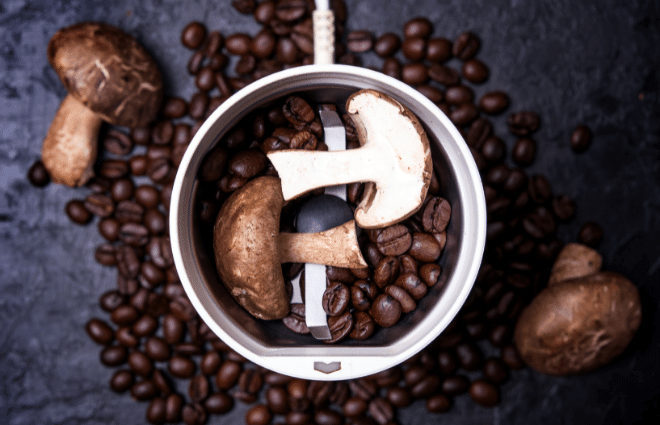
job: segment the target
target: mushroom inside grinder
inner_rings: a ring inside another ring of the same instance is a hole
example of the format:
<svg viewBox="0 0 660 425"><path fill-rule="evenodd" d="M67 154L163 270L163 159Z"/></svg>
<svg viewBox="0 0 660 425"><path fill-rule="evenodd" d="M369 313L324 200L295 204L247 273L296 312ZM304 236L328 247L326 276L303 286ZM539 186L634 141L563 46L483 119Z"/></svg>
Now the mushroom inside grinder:
<svg viewBox="0 0 660 425"><path fill-rule="evenodd" d="M357 182L372 182L365 187L364 195L355 212L355 218L360 227L371 229L388 226L403 220L416 212L421 206L428 190L432 173L432 162L430 146L426 133L417 117L401 103L383 93L368 88L352 94L347 100L346 109L354 122L361 146L357 149L329 152L317 151L283 150L269 152L268 156L281 177L284 199L289 200L317 188Z"/></svg>
<svg viewBox="0 0 660 425"><path fill-rule="evenodd" d="M219 276L231 295L249 312L255 317L266 320L281 319L289 313L290 305L280 264L288 262L322 264L350 268L368 268L357 241L356 226L354 219L330 230L317 233L279 233L281 209L284 203L279 178L266 176L254 179L233 193L224 203L218 214L214 228L213 243L216 266Z"/></svg>

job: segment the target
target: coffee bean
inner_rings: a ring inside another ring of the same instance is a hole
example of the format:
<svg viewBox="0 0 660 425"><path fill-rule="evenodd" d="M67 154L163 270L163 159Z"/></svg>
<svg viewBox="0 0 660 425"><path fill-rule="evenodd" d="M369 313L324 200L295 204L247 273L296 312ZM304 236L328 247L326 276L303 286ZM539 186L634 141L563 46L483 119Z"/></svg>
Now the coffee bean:
<svg viewBox="0 0 660 425"><path fill-rule="evenodd" d="M325 408L319 409L314 412L314 423L320 425L340 425L343 423L343 419L340 413L330 409Z"/></svg>
<svg viewBox="0 0 660 425"><path fill-rule="evenodd" d="M514 145L511 155L513 162L521 166L527 166L532 164L536 156L536 142L532 139L528 137L524 137L518 139Z"/></svg>
<svg viewBox="0 0 660 425"><path fill-rule="evenodd" d="M347 400L342 407L342 413L347 417L351 418L363 415L367 410L368 405L366 401L358 397L352 397Z"/></svg>
<svg viewBox="0 0 660 425"><path fill-rule="evenodd" d="M459 74L452 68L442 65L438 63L432 63L428 70L428 74L430 78L439 83L447 87L453 86L459 84L460 80Z"/></svg>
<svg viewBox="0 0 660 425"><path fill-rule="evenodd" d="M147 377L152 373L153 369L153 364L150 358L146 356L143 352L137 351L132 351L128 356L128 364L133 372L137 375L143 377Z"/></svg>
<svg viewBox="0 0 660 425"><path fill-rule="evenodd" d="M165 361L169 359L170 355L170 347L164 340L159 337L155 336L150 336L146 341L144 345L144 349L147 356L148 356L155 361Z"/></svg>
<svg viewBox="0 0 660 425"><path fill-rule="evenodd" d="M396 224L383 229L378 235L376 241L379 250L383 255L390 256L394 256L403 254L410 248L412 241L412 237L407 227L401 224Z"/></svg>
<svg viewBox="0 0 660 425"><path fill-rule="evenodd" d="M484 63L477 59L470 59L463 64L462 71L464 78L473 83L477 84L482 83L488 78L489 72L488 68Z"/></svg>
<svg viewBox="0 0 660 425"><path fill-rule="evenodd" d="M33 186L38 187L43 187L47 185L50 181L50 177L47 170L44 165L40 160L36 160L31 166L28 171L27 175L28 179Z"/></svg>
<svg viewBox="0 0 660 425"><path fill-rule="evenodd" d="M522 136L527 136L537 130L540 124L540 119L536 113L529 111L523 111L511 114L507 118L507 125L510 132L515 135Z"/></svg>
<svg viewBox="0 0 660 425"><path fill-rule="evenodd" d="M456 352L459 363L461 367L467 371L473 371L479 369L481 366L482 359L482 355L478 347L471 343L462 343L456 347Z"/></svg>
<svg viewBox="0 0 660 425"><path fill-rule="evenodd" d="M347 286L339 282L334 282L327 287L323 295L322 302L324 311L330 316L339 316L345 311L348 306L350 298L350 291Z"/></svg>
<svg viewBox="0 0 660 425"><path fill-rule="evenodd" d="M396 58L392 57L388 57L383 61L382 70L384 74L397 79L401 79L401 64Z"/></svg>
<svg viewBox="0 0 660 425"><path fill-rule="evenodd" d="M469 389L469 394L473 401L485 407L495 407L499 402L499 391L493 385L482 379L478 379L473 381Z"/></svg>
<svg viewBox="0 0 660 425"><path fill-rule="evenodd" d="M113 346L108 346L103 349L100 354L100 359L103 364L110 367L117 366L125 363L127 358L127 351L125 347L121 345L111 345Z"/></svg>
<svg viewBox="0 0 660 425"><path fill-rule="evenodd" d="M207 419L207 413L205 409L202 405L198 404L185 404L182 409L181 415L184 423L187 425L202 425L206 423Z"/></svg>
<svg viewBox="0 0 660 425"><path fill-rule="evenodd" d="M480 45L480 41L478 37L474 34L470 32L464 32L458 36L453 45L452 53L456 57L463 61L466 61L474 57L479 49Z"/></svg>
<svg viewBox="0 0 660 425"><path fill-rule="evenodd" d="M379 391L379 389L375 382L371 379L367 377L350 380L348 383L349 387L352 394L367 401L371 400Z"/></svg>
<svg viewBox="0 0 660 425"><path fill-rule="evenodd" d="M493 357L485 360L482 370L485 377L488 381L495 385L500 385L507 381L509 375L508 372L507 367L504 362L500 358Z"/></svg>
<svg viewBox="0 0 660 425"><path fill-rule="evenodd" d="M406 58L412 61L421 61L425 59L427 50L427 42L425 38L419 37L413 38L406 38L403 43L401 47L401 51Z"/></svg>
<svg viewBox="0 0 660 425"><path fill-rule="evenodd" d="M491 122L487 119L483 117L479 117L472 122L469 128L466 138L467 145L476 149L481 149L487 140L491 137L492 133L492 126Z"/></svg>
<svg viewBox="0 0 660 425"><path fill-rule="evenodd" d="M198 89L202 91L206 92L210 90L214 87L215 83L215 74L213 69L208 66L204 66L196 73L195 84Z"/></svg>
<svg viewBox="0 0 660 425"><path fill-rule="evenodd" d="M307 2L303 0L279 0L275 8L275 17L280 20L286 22L292 22L297 20L303 17L307 12Z"/></svg>
<svg viewBox="0 0 660 425"><path fill-rule="evenodd" d="M443 413L449 411L451 407L451 401L448 397L443 394L435 394L426 399L426 408L428 412L435 413Z"/></svg>
<svg viewBox="0 0 660 425"><path fill-rule="evenodd" d="M331 335L331 340L324 340L324 342L333 343L341 340L350 334L353 329L354 323L354 318L350 312L347 311L342 314L338 316L330 316L327 320Z"/></svg>
<svg viewBox="0 0 660 425"><path fill-rule="evenodd" d="M585 223L580 229L577 236L577 241L582 244L595 248L602 242L603 238L603 231L600 225L594 222L590 221Z"/></svg>
<svg viewBox="0 0 660 425"><path fill-rule="evenodd" d="M386 399L381 397L377 397L370 401L368 405L368 411L372 418L379 424L383 425L393 420L394 416L394 410L391 404Z"/></svg>
<svg viewBox="0 0 660 425"><path fill-rule="evenodd" d="M106 159L101 161L99 173L100 175L109 179L117 179L122 177L128 174L129 170L128 164L125 160L117 159Z"/></svg>
<svg viewBox="0 0 660 425"><path fill-rule="evenodd" d="M313 44L313 35L312 24L311 20L305 20L299 24L295 25L291 30L290 36L292 40L297 47L304 53L308 55L312 55L314 47ZM341 61L341 55L340 58Z"/></svg>
<svg viewBox="0 0 660 425"><path fill-rule="evenodd" d="M346 46L348 50L357 53L363 53L371 50L374 44L373 35L369 31L363 30L356 30L348 33L346 37Z"/></svg>
<svg viewBox="0 0 660 425"><path fill-rule="evenodd" d="M114 392L121 393L126 391L131 388L134 382L134 377L133 373L128 370L124 369L118 369L112 376L110 380L110 387Z"/></svg>
<svg viewBox="0 0 660 425"><path fill-rule="evenodd" d="M178 378L189 378L193 376L195 372L196 366L194 362L187 357L179 356L174 356L169 359L168 366L168 372L172 375Z"/></svg>
<svg viewBox="0 0 660 425"><path fill-rule="evenodd" d="M250 51L251 42L251 38L248 34L242 33L235 33L227 37L225 41L225 47L230 54L237 56L242 56L248 54Z"/></svg>
<svg viewBox="0 0 660 425"><path fill-rule="evenodd" d="M401 304L402 312L407 313L412 311L416 308L416 304L414 300L408 293L408 292L399 286L395 285L389 285L385 287L384 292L389 295L396 300Z"/></svg>
<svg viewBox="0 0 660 425"><path fill-rule="evenodd" d="M146 174L148 165L148 160L146 155L136 155L131 157L129 161L129 165L131 174L135 176L142 176Z"/></svg>
<svg viewBox="0 0 660 425"><path fill-rule="evenodd" d="M430 396L435 393L438 388L440 387L441 381L440 377L434 374L432 374L425 377L411 388L411 392L412 396L421 399L426 398Z"/></svg>
<svg viewBox="0 0 660 425"><path fill-rule="evenodd" d="M419 276L422 281L429 287L433 286L440 281L442 270L439 264L433 263L427 263L422 266L419 270Z"/></svg>
<svg viewBox="0 0 660 425"><path fill-rule="evenodd" d="M430 233L433 232L439 233L445 230L449 222L451 215L451 207L448 201L443 198L437 197L433 197L425 205L422 215L422 223L425 231Z"/></svg>
<svg viewBox="0 0 660 425"><path fill-rule="evenodd" d="M469 125L473 121L477 118L479 113L477 108L474 104L470 103L464 103L457 106L454 110L450 112L449 117L455 125L460 127Z"/></svg>
<svg viewBox="0 0 660 425"><path fill-rule="evenodd" d="M112 328L105 322L100 319L96 318L91 318L88 322L86 326L86 330L91 339L95 342L102 345L106 345L110 343L114 340L114 333Z"/></svg>
<svg viewBox="0 0 660 425"><path fill-rule="evenodd" d="M401 274L396 280L394 284L404 289L413 299L418 301L426 295L428 289L418 276L410 273Z"/></svg>
<svg viewBox="0 0 660 425"><path fill-rule="evenodd" d="M552 203L552 208L553 212L558 219L565 222L573 218L575 211L575 202L570 198L564 195L558 195L553 198Z"/></svg>
<svg viewBox="0 0 660 425"><path fill-rule="evenodd" d="M525 216L522 221L523 227L529 235L536 239L542 239L556 231L557 226L552 215L548 209L544 207L538 207L533 211Z"/></svg>
<svg viewBox="0 0 660 425"><path fill-rule="evenodd" d="M451 87L447 88L445 94L445 98L446 102L452 105L459 105L465 103L471 103L474 98L474 94L472 90L468 87L464 85L458 85Z"/></svg>
<svg viewBox="0 0 660 425"><path fill-rule="evenodd" d="M298 149L315 150L318 145L318 141L316 137L311 132L307 131L299 131L290 139L289 144L289 149Z"/></svg>
<svg viewBox="0 0 660 425"><path fill-rule="evenodd" d="M314 111L306 101L300 97L296 96L291 96L286 99L283 109L284 116L292 125L299 125L309 123L314 119L315 115Z"/></svg>
<svg viewBox="0 0 660 425"><path fill-rule="evenodd" d="M109 217L113 212L115 208L115 205L113 201L109 196L99 193L90 193L86 198L84 202L84 208L91 213L99 217L104 218Z"/></svg>
<svg viewBox="0 0 660 425"><path fill-rule="evenodd" d="M139 317L139 313L137 309L131 305L120 305L112 311L110 317L112 322L120 326L124 326L133 324Z"/></svg>
<svg viewBox="0 0 660 425"><path fill-rule="evenodd" d="M160 397L154 397L151 401L147 409L146 414L146 418L149 423L154 424L164 424L166 420L166 400Z"/></svg>
<svg viewBox="0 0 660 425"><path fill-rule="evenodd" d="M428 38L431 34L433 30L433 26L431 22L426 18L422 17L418 17L410 20L404 24L403 31L405 38L411 38L415 37Z"/></svg>
<svg viewBox="0 0 660 425"><path fill-rule="evenodd" d="M407 84L415 86L417 85L424 84L428 79L428 72L427 67L423 63L417 62L408 63L403 66L401 72L401 77L403 81Z"/></svg>
<svg viewBox="0 0 660 425"><path fill-rule="evenodd" d="M240 364L236 362L228 360L223 363L220 367L215 377L215 382L217 387L222 390L227 390L233 387L238 381L242 368Z"/></svg>
<svg viewBox="0 0 660 425"><path fill-rule="evenodd" d="M391 283L397 278L400 266L398 258L393 256L383 257L376 266L374 272L373 281L378 287L382 288ZM412 243L412 236L411 241Z"/></svg>
<svg viewBox="0 0 660 425"><path fill-rule="evenodd" d="M198 22L191 22L184 28L181 34L181 43L186 47L190 49L196 49L201 46L206 36L206 28L202 23Z"/></svg>
<svg viewBox="0 0 660 425"><path fill-rule="evenodd" d="M427 233L415 232L412 236L412 241L408 253L417 260L421 262L435 262L439 257L442 250L437 240L431 235Z"/></svg>
<svg viewBox="0 0 660 425"><path fill-rule="evenodd" d="M190 398L193 403L201 403L207 398L209 394L209 390L210 386L206 376L202 375L196 375L190 379L188 389L188 393Z"/></svg>
<svg viewBox="0 0 660 425"><path fill-rule="evenodd" d="M294 332L301 334L307 334L310 332L305 322L305 309L304 304L292 304L290 313L286 317L282 319L284 325L288 328Z"/></svg>
<svg viewBox="0 0 660 425"><path fill-rule="evenodd" d="M419 92L425 96L434 103L439 103L443 101L444 95L442 91L436 87L428 84L422 84L415 87Z"/></svg>
<svg viewBox="0 0 660 425"><path fill-rule="evenodd" d="M98 263L107 266L112 266L116 265L116 250L113 244L105 243L98 246L95 251L95 258Z"/></svg>
<svg viewBox="0 0 660 425"><path fill-rule="evenodd" d="M71 200L67 202L65 207L65 211L70 220L77 224L86 224L92 219L92 214L86 209L83 201L79 200Z"/></svg>
<svg viewBox="0 0 660 425"><path fill-rule="evenodd" d="M386 294L381 294L375 299L371 308L370 313L376 323L383 327L390 327L397 323L401 315L402 309L401 305L397 300Z"/></svg>
<svg viewBox="0 0 660 425"><path fill-rule="evenodd" d="M479 108L486 113L493 115L501 113L509 106L509 99L507 94L501 91L493 91L485 94L480 98L479 103Z"/></svg>
<svg viewBox="0 0 660 425"><path fill-rule="evenodd" d="M452 43L448 40L444 38L430 38L427 43L426 54L426 60L433 62L444 63L452 57Z"/></svg>
<svg viewBox="0 0 660 425"><path fill-rule="evenodd" d="M585 151L590 146L591 142L591 131L585 124L581 124L576 127L571 135L570 144L572 150L576 153L581 153Z"/></svg>
<svg viewBox="0 0 660 425"><path fill-rule="evenodd" d="M204 402L204 406L209 413L216 414L223 414L229 412L233 408L234 402L231 396L221 391L220 392L216 392L209 395Z"/></svg>
<svg viewBox="0 0 660 425"><path fill-rule="evenodd" d="M528 184L527 190L531 198L535 203L540 204L544 204L551 200L553 197L552 187L546 177L540 174L537 174L530 177Z"/></svg>
<svg viewBox="0 0 660 425"><path fill-rule="evenodd" d="M401 45L401 41L399 36L397 34L389 32L384 34L377 38L373 47L373 48L377 55L384 58L389 57L395 54L399 49Z"/></svg>
<svg viewBox="0 0 660 425"><path fill-rule="evenodd" d="M503 141L499 138L495 136L490 136L492 137L487 138L481 148L481 153L483 154L483 158L488 162L493 164L501 161L504 156L506 151L506 147Z"/></svg>
<svg viewBox="0 0 660 425"><path fill-rule="evenodd" d="M120 131L111 128L103 139L103 146L106 151L116 155L128 155L132 151L134 143L128 135Z"/></svg>

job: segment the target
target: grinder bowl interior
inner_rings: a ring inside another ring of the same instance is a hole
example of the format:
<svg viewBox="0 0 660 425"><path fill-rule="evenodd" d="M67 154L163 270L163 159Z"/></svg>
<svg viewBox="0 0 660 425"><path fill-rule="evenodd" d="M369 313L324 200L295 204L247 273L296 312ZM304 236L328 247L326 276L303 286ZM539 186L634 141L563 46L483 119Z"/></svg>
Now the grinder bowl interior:
<svg viewBox="0 0 660 425"><path fill-rule="evenodd" d="M409 358L430 343L454 318L470 292L480 264L485 241L486 216L484 196L478 172L468 148L453 124L435 105L411 87L375 71L342 65L313 65L280 72L259 80L240 91L218 108L197 132L181 164L174 185L171 204L170 235L177 269L186 292L200 315L213 331L235 350L256 363L279 372L304 378L323 379L343 379L375 373ZM280 321L264 321L256 319L234 301L218 277L212 253L203 246L196 214L197 176L204 157L228 131L249 113L278 99L296 93L313 102L343 105L350 94L363 88L371 88L385 93L408 107L423 123L431 145L435 172L441 185L440 195L448 200L453 208L447 232L447 243L439 261L445 283L432 286L413 312L404 315L397 324L389 328L380 328L369 338L363 341L347 339L331 345L314 340L310 335L299 335L286 328ZM317 376L306 371L297 371L294 359L302 358L318 359L325 362L344 361L342 374ZM346 359L372 359L358 370L346 364ZM282 359L288 359L291 367L280 366Z"/></svg>

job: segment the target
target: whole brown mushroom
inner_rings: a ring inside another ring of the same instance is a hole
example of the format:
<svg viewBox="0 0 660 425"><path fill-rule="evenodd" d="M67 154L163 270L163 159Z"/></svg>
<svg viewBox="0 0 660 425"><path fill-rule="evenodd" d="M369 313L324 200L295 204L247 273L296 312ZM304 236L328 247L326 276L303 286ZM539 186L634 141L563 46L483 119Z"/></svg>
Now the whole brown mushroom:
<svg viewBox="0 0 660 425"><path fill-rule="evenodd" d="M47 133L42 149L42 160L53 181L71 186L80 186L93 176L93 165L97 155L98 134L103 121L119 126L132 127L145 126L155 118L163 98L163 86L161 74L155 62L135 38L116 27L104 23L84 22L61 29L51 38L47 51L48 59L69 93L62 102Z"/></svg>
<svg viewBox="0 0 660 425"><path fill-rule="evenodd" d="M638 290L626 277L614 272L600 271L601 259L598 253L583 245L569 243L558 257L548 287L541 291L523 311L517 321L514 333L514 340L522 358L528 365L540 372L552 375L572 375L589 371L605 365L622 353L632 339L641 322L641 304Z"/></svg>

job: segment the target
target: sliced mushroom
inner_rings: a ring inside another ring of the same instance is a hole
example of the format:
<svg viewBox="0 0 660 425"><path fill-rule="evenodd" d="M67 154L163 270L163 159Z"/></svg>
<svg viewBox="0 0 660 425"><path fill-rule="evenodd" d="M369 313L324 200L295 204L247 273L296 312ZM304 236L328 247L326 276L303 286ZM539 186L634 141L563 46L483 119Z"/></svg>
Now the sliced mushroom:
<svg viewBox="0 0 660 425"><path fill-rule="evenodd" d="M361 147L353 150L329 152L290 150L272 151L268 156L281 177L284 200L289 200L317 188L356 182L373 182L367 186L363 197L355 212L355 220L362 228L373 228L384 227L400 221L415 213L421 206L428 190L432 173L432 161L429 141L421 124L415 115L403 105L390 97L374 90L366 89L352 94L347 101L346 107L356 127Z"/></svg>
<svg viewBox="0 0 660 425"><path fill-rule="evenodd" d="M328 231L311 234L279 232L281 210L284 202L279 179L274 177L261 177L251 181L235 192L226 200L218 214L214 228L214 249L216 266L221 279L233 297L249 312L256 317L265 320L281 319L288 314L290 306L280 263L291 262L324 264L338 267L361 268L368 267L358 246L355 221L351 221Z"/></svg>
<svg viewBox="0 0 660 425"><path fill-rule="evenodd" d="M51 39L47 48L48 59L69 93L62 102L49 129L42 148L42 160L54 182L74 186L82 186L93 174L92 167L96 158L98 132L103 121L120 126L133 127L144 126L154 119L159 109L163 95L162 77L155 62L141 45L132 36L113 26L101 23L84 22L61 29Z"/></svg>

